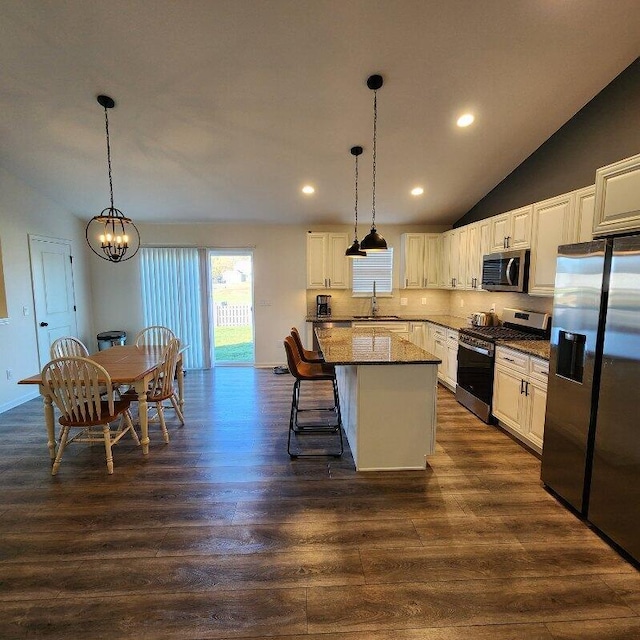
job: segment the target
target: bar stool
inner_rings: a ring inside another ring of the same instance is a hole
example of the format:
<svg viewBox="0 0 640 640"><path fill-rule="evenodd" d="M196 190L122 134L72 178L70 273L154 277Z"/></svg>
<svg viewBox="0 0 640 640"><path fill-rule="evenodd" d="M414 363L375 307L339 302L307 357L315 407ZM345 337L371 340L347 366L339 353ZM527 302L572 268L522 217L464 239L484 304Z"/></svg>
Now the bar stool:
<svg viewBox="0 0 640 640"><path fill-rule="evenodd" d="M293 389L287 448L287 452L292 459L300 456L309 457L316 457L328 455L335 457L341 457L344 450L342 431L342 423L337 383L334 367L325 364L304 362L293 337L287 336L284 340L284 344L289 370L295 378ZM291 436L305 434L320 434L321 433L338 434L340 439L340 450L336 453L293 453L291 449ZM313 382L331 382L333 388L334 406L328 407L300 408L300 387L302 381ZM332 412L335 416L335 420L325 424L299 424L297 415L304 412Z"/></svg>
<svg viewBox="0 0 640 640"><path fill-rule="evenodd" d="M324 363L324 358L321 352L304 349L298 329L295 327L291 327L291 335L295 342L299 353L303 362L312 363Z"/></svg>

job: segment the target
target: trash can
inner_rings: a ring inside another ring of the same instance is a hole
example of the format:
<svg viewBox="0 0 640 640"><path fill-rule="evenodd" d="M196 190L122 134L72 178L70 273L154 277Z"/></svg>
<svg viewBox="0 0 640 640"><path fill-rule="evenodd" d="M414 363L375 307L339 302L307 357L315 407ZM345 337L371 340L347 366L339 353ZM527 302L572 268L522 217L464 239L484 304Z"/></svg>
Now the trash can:
<svg viewBox="0 0 640 640"><path fill-rule="evenodd" d="M126 331L122 330L115 331L108 331L97 334L98 350L104 350L116 345L124 345L126 340Z"/></svg>

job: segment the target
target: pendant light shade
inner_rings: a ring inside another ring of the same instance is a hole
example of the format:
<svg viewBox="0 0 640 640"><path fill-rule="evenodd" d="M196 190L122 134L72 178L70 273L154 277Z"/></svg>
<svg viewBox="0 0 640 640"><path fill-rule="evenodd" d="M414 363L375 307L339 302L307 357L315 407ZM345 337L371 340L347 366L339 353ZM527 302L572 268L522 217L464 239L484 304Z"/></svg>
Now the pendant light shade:
<svg viewBox="0 0 640 640"><path fill-rule="evenodd" d="M104 209L90 220L85 231L86 239L89 246L94 253L107 261L117 263L131 259L137 252L140 246L140 236L137 228L131 219L125 216L122 211L114 207L108 115L108 109L115 107L115 101L108 96L98 95L97 102L104 108L107 151L107 158L110 193L110 206Z"/></svg>
<svg viewBox="0 0 640 640"><path fill-rule="evenodd" d="M377 231L375 226L376 188L376 170L377 148L377 90L381 88L383 84L383 79L381 75L372 75L367 80L367 85L374 93L373 141L372 162L372 224L370 232L365 237L360 245L360 249L366 251L378 251L387 250L387 244L385 239Z"/></svg>
<svg viewBox="0 0 640 640"><path fill-rule="evenodd" d="M355 159L355 215L354 236L354 240L351 246L347 248L345 255L350 258L357 258L366 257L366 252L362 251L357 236L358 214L358 158L362 153L364 149L360 146L353 146L350 151Z"/></svg>

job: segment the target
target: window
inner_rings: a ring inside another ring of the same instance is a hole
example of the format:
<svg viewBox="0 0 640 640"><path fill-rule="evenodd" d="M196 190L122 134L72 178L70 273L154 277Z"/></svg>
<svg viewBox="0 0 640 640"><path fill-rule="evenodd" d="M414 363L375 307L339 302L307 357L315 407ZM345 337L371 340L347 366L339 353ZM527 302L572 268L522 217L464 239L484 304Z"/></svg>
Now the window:
<svg viewBox="0 0 640 640"><path fill-rule="evenodd" d="M383 251L369 252L366 258L352 260L352 288L354 296L367 296L372 295L374 281L376 288L376 294L392 294L393 248Z"/></svg>

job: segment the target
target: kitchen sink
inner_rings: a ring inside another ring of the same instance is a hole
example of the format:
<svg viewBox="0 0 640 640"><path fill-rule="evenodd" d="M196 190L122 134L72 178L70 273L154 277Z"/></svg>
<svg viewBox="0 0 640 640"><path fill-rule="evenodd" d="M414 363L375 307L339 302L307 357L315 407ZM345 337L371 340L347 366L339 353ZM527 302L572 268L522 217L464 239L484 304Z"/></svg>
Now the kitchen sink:
<svg viewBox="0 0 640 640"><path fill-rule="evenodd" d="M367 320L398 320L400 316L394 315L374 315L376 316L368 315L354 315L353 318L360 320L360 319Z"/></svg>

